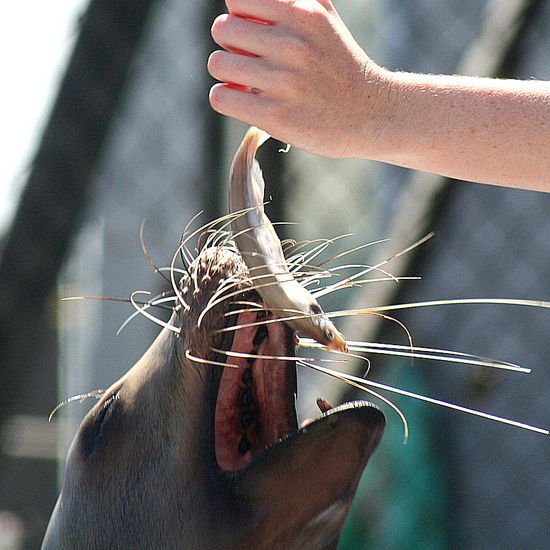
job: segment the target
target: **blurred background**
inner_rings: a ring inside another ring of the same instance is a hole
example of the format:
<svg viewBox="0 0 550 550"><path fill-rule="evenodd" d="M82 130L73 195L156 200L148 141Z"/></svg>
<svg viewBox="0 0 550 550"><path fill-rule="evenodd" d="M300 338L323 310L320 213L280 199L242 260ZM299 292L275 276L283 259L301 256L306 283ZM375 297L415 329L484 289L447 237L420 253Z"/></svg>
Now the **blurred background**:
<svg viewBox="0 0 550 550"><path fill-rule="evenodd" d="M145 241L158 264L168 264L184 224L201 209L204 221L226 212L225 187L229 161L246 128L214 114L208 104L207 56L215 47L208 34L212 19L225 10L222 1L154 0L60 0L54 3L21 3L6 10L1 23L3 77L0 188L0 550L38 549L58 492L66 449L91 402L66 406L51 424L46 420L52 408L66 397L111 385L140 357L159 329L140 317L116 337L115 332L133 309L127 304L98 301L62 302L61 297L83 295L128 297L135 289L160 290L162 280L153 273L141 251L138 228L145 218ZM299 240L353 234L337 242L328 255L379 239L390 240L356 252L345 261L374 264L399 252L431 230L436 234L429 242L384 266L396 276L422 276L421 280L369 284L330 296L322 303L327 310L441 299L468 298L550 299L550 195L468 184L366 161L322 159L293 149L286 155L277 153L280 143L270 143L261 153L272 219L299 223L281 227L282 236ZM407 445L398 415L381 403L387 418L387 431L363 478L339 548L344 549L544 549L550 546L550 445L547 437L395 396L412 429ZM550 1L537 0L348 0L335 3L358 41L377 62L394 70L550 79ZM550 317L548 310L494 305L455 305L400 311L391 314L408 326L416 345L457 350L517 363L534 371L529 375L496 372L467 366L372 356L369 378L543 427L550 425ZM373 316L343 320L339 325L349 338L407 345L407 337L397 324ZM315 413L316 396L337 402L353 397L345 386L321 376L300 372L299 410L302 417Z"/></svg>

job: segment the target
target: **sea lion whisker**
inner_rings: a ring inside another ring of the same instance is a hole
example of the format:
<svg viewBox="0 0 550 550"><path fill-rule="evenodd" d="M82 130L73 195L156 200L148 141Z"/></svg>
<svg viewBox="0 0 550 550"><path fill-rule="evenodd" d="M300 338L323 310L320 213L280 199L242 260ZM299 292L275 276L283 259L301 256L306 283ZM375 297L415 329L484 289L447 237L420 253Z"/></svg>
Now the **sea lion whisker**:
<svg viewBox="0 0 550 550"><path fill-rule="evenodd" d="M289 239L280 242L288 262L297 263L302 263L309 253L308 249L302 250L315 243L322 243L315 246L321 246L329 240L327 239L320 239L297 241L293 239Z"/></svg>
<svg viewBox="0 0 550 550"><path fill-rule="evenodd" d="M176 283L175 276L175 265L176 259L181 249L186 245L183 243L181 243L176 250L172 258L170 266L170 280L173 291L179 302L185 311L189 311L190 307L185 300L182 293L179 288L178 284Z"/></svg>
<svg viewBox="0 0 550 550"><path fill-rule="evenodd" d="M352 274L333 284L322 288L313 293L316 296L326 295L339 290L343 287L348 288L353 285L351 283L357 280L361 276L374 271L379 272L395 282L400 280L390 272L385 270L380 267L372 266L365 264L345 264L343 265L328 269L324 268L330 273L331 276L335 276L337 272L346 269L360 269L359 272Z"/></svg>
<svg viewBox="0 0 550 550"><path fill-rule="evenodd" d="M224 222L219 228L214 229L218 233L223 232L225 236L225 228L228 227L237 219L247 215L250 211L256 208L254 205L253 207L245 208L219 217L203 225L191 233L185 236L191 223L201 214L204 213L202 211L195 215L188 223L182 235L182 239L180 243L180 247L187 244L192 239L198 235L199 242L203 235L220 223ZM227 236L226 243L233 239L235 235L231 231L227 231ZM199 255L207 245L201 246L197 242L196 250ZM293 222L278 222L281 224L293 225ZM262 204L266 204L269 202L267 201Z"/></svg>
<svg viewBox="0 0 550 550"><path fill-rule="evenodd" d="M204 211L200 211L192 217L187 223L182 232L180 236L180 244L178 250L182 263L182 264L186 270L192 263L194 259L193 254L187 249L186 245L188 241L187 237L188 237L191 225Z"/></svg>
<svg viewBox="0 0 550 550"><path fill-rule="evenodd" d="M229 326L215 330L215 333L231 332L247 328L256 327L283 322L283 319L273 317L268 319L257 320L253 322L245 323ZM246 309L239 312L251 311ZM233 313L239 313L237 311Z"/></svg>
<svg viewBox="0 0 550 550"><path fill-rule="evenodd" d="M421 245L434 236L432 231L425 236L415 242L406 248L382 261L359 272L351 276L349 280L354 280L372 271L377 270L391 261L411 251ZM331 293L333 289L340 283L336 283L327 287L323 290L316 293L316 298Z"/></svg>
<svg viewBox="0 0 550 550"><path fill-rule="evenodd" d="M393 317L378 313L369 312L369 310L366 310L365 314L369 314L380 317L386 320L388 320L398 325L405 333L407 337L409 344L409 348L412 348L414 346L412 336L409 330L404 323ZM331 312L326 314L329 318L335 316L341 312ZM411 367L414 360L411 356Z"/></svg>
<svg viewBox="0 0 550 550"><path fill-rule="evenodd" d="M330 353L334 353L358 360L363 361L367 363L367 367L364 373L364 377L370 372L371 364L370 359L364 356L355 353L351 353L349 346L346 351L342 351L334 349L329 348L320 344L314 340L309 338L299 338L296 347L300 347L312 349L320 349ZM311 345L310 342L315 342L315 345ZM324 360L318 359L314 359L317 361L322 361ZM306 359L311 360L311 357ZM344 362L348 362L346 359ZM343 361L335 361L337 362L341 362Z"/></svg>
<svg viewBox="0 0 550 550"><path fill-rule="evenodd" d="M118 297L96 296L90 296L84 295L82 296L73 296L65 297L61 298L61 301L72 301L83 300L104 301L113 302L132 303L128 297ZM153 305L151 301L135 301L140 305ZM160 308L169 310L173 308L171 308L159 305Z"/></svg>
<svg viewBox="0 0 550 550"><path fill-rule="evenodd" d="M174 306L168 307L161 305L162 304L172 302L176 302L177 300L175 296L163 296L164 292L149 301L145 302L135 300L135 303L143 306L142 310L148 309L151 307L157 307L168 310L173 310ZM120 335L121 333L131 321L142 313L142 311L134 311L120 326L116 332L116 336ZM129 303L131 303L130 299L125 300Z"/></svg>
<svg viewBox="0 0 550 550"><path fill-rule="evenodd" d="M195 220L197 220L205 211L201 210L192 216L185 226L181 234L180 239L180 244L189 242L190 238L191 238L198 233L212 224L212 221L202 225L196 230L191 233L190 229Z"/></svg>
<svg viewBox="0 0 550 550"><path fill-rule="evenodd" d="M384 269L367 264L358 264L353 263L349 264L344 264L330 268L323 268L323 271L330 273L332 275L344 270L351 269L363 270L376 271L380 273L393 280L397 280L397 276L394 275L390 272ZM346 281L347 279L350 277L346 277Z"/></svg>
<svg viewBox="0 0 550 550"><path fill-rule="evenodd" d="M191 279L192 279L195 291L198 292L200 287L198 279L198 274L199 270L197 269L195 269L191 271Z"/></svg>
<svg viewBox="0 0 550 550"><path fill-rule="evenodd" d="M185 352L185 357L190 360L198 363L208 365L225 367L234 368L239 368L239 366L228 363L221 362L213 360L207 359L192 355L188 348Z"/></svg>
<svg viewBox="0 0 550 550"><path fill-rule="evenodd" d="M277 263L271 262L260 265L253 266L248 268L249 273L256 271L264 270L267 265L275 267L290 267L289 271L294 278L317 276L330 277L330 270L318 268L317 266L303 263L290 263L286 260ZM263 253L242 251L240 253L242 257L249 256L257 258L262 257ZM300 272L296 270L305 267L309 268L309 271Z"/></svg>
<svg viewBox="0 0 550 550"><path fill-rule="evenodd" d="M393 276L389 277L383 277L363 279L356 280L350 281L341 281L343 283L334 288L334 292L355 287L359 287L368 284L373 283L388 282L413 281L417 281L423 279L419 276L406 276L400 277ZM313 279L306 283L302 282L303 285L307 284L309 286L320 283L320 280ZM315 291L311 292L315 295Z"/></svg>
<svg viewBox="0 0 550 550"><path fill-rule="evenodd" d="M370 308L365 310L344 310L332 312L327 312L325 315L330 318L340 317L344 316L355 315L372 315L392 322L398 325L405 333L409 342L409 348L413 348L413 341L412 336L409 330L404 323L393 317L382 314L378 312L373 312Z"/></svg>
<svg viewBox="0 0 550 550"><path fill-rule="evenodd" d="M394 393L440 406L461 412L495 421L501 423L517 427L546 435L550 434L549 430L488 413L442 400L398 388L370 380L357 377L352 375L340 373L341 376L346 378L359 384L374 387L380 390ZM319 367L319 370L330 370L323 367Z"/></svg>
<svg viewBox="0 0 550 550"><path fill-rule="evenodd" d="M250 312L271 312L272 310L266 306L258 304L253 302L239 301L233 301L230 303L238 305L240 304L245 305L249 304L253 307L247 307L240 309L228 311L223 315L228 317L243 313ZM263 322L270 319L270 323L280 322L284 320L277 317L273 317L269 318L261 319L259 321L240 325L241 326L254 326L262 324L267 324Z"/></svg>
<svg viewBox="0 0 550 550"><path fill-rule="evenodd" d="M298 262L300 264L305 263L309 263L325 251L329 246L335 242L338 238L333 239L319 239L321 242L316 245L312 249L301 252L297 252L295 251L293 255L286 259L289 264ZM343 237L348 235L344 235Z"/></svg>
<svg viewBox="0 0 550 550"><path fill-rule="evenodd" d="M363 244L340 253L324 261L320 264L316 266L311 266L310 263L314 259L326 249L329 245L342 238L352 236L352 234L348 233L332 239L324 239L325 242L313 249L313 254L308 253L301 255L296 255L296 258L292 257L287 260L289 264L293 261L295 266L298 261L303 265L307 265L315 271L316 270L330 273L334 273L334 271L353 267L362 268L369 268L374 266L370 266L362 264L350 264L342 266L338 266L334 268L328 269L321 267L328 263L334 261L359 250L365 248L388 241L390 239L382 239ZM381 269L378 270L392 278L392 274Z"/></svg>
<svg viewBox="0 0 550 550"><path fill-rule="evenodd" d="M245 290L239 286L242 284L243 280L239 274L228 278L221 282L219 286L210 298L198 317L197 322L197 326L200 327L203 319L208 312L217 305L229 298L242 294ZM234 288L238 289L234 291L230 290Z"/></svg>
<svg viewBox="0 0 550 550"><path fill-rule="evenodd" d="M185 270L189 269L193 262L195 257L192 253L187 246L187 238L185 237L185 233L182 233L181 240L180 238L180 243L176 251L177 254L179 254L182 265ZM172 263L175 265L175 262Z"/></svg>
<svg viewBox="0 0 550 550"><path fill-rule="evenodd" d="M529 374L532 370L527 368L507 362L455 351L442 349L426 348L418 346L402 346L389 344L355 341L351 341L348 346L351 351L373 354L392 356L408 357L453 363L506 370L522 373ZM310 338L300 338L299 345L316 349L323 349L323 347Z"/></svg>
<svg viewBox="0 0 550 550"><path fill-rule="evenodd" d="M301 357L293 355L288 356L282 355L270 355L240 352L231 351L212 347L211 351L225 355L229 357L261 359L267 360L288 361L311 361L311 357ZM323 359L317 359L317 361L328 363L347 363L347 360Z"/></svg>
<svg viewBox="0 0 550 550"><path fill-rule="evenodd" d="M532 369L525 368L509 362L499 361L469 353L460 352L453 350L448 350L436 348L432 348L417 346L413 346L413 351L418 352L435 353L443 355L448 355L479 360L485 362L506 365L525 373L530 373ZM411 350L410 346L406 346L395 344L371 342L357 341L350 341L350 346L355 347L363 347L393 350Z"/></svg>
<svg viewBox="0 0 550 550"><path fill-rule="evenodd" d="M226 246L231 238L231 232L221 229L216 228L212 228L207 230L208 236L205 242L204 246L201 250L211 247L221 247Z"/></svg>
<svg viewBox="0 0 550 550"><path fill-rule="evenodd" d="M194 257L191 251L184 245L182 245L179 249L179 253L181 261L182 261L182 265L187 268L190 267L194 260Z"/></svg>
<svg viewBox="0 0 550 550"><path fill-rule="evenodd" d="M186 237L186 236L190 230L191 225L193 224L195 220L199 218L204 212L205 211L201 210L196 213L196 214L192 216L186 224L181 234L180 241L181 243ZM212 222L207 222L207 223L200 227L199 229L203 228L211 223Z"/></svg>
<svg viewBox="0 0 550 550"><path fill-rule="evenodd" d="M403 347L402 351L399 347L393 348L389 347L385 349L378 346L369 344L365 345L351 345L350 349L354 351L360 351L368 353L400 356L417 358L475 366L505 370L526 374L531 373L531 369L507 362L459 352L449 350L425 348L416 346L412 348Z"/></svg>
<svg viewBox="0 0 550 550"><path fill-rule="evenodd" d="M294 276L303 287L305 282L314 281L320 281L321 279L330 278L334 276L329 270L312 265L303 263L301 264L296 264L295 266L292 264L286 264L293 268L289 269L290 273ZM302 268L307 268L307 270L302 270Z"/></svg>
<svg viewBox="0 0 550 550"><path fill-rule="evenodd" d="M170 280L163 274L156 263L152 258L149 252L145 242L144 233L144 229L146 221L146 218L144 218L140 226L139 236L140 240L140 244L144 255L151 267L153 268L154 272L159 274L166 282L170 284Z"/></svg>
<svg viewBox="0 0 550 550"><path fill-rule="evenodd" d="M236 232L232 232L232 240L236 239L242 235L253 232L258 228L265 227L269 227L273 225L294 225L294 222L273 222L275 223L269 222L269 223L265 222L260 224L253 226L246 227L241 230ZM246 215L250 210L254 210L256 207L252 207L247 210L246 208L247 212L243 212L243 215ZM241 254L244 252L240 250Z"/></svg>
<svg viewBox="0 0 550 550"><path fill-rule="evenodd" d="M298 364L328 375L356 388L366 392L385 403L397 413L402 422L404 430L404 442L408 441L409 431L408 423L404 414L392 401L374 390L364 385L367 381L363 379L344 373L323 367L310 361L303 361L301 360L296 362Z"/></svg>
<svg viewBox="0 0 550 550"><path fill-rule="evenodd" d="M329 239L325 239L324 242L302 255L303 259L303 263L310 263L327 249L330 245L335 243L338 240L352 236L352 233L348 233ZM367 247L384 242L389 239L382 239L357 246L342 252L325 260L318 265L316 269L322 269L323 266L337 259L339 259L354 252Z"/></svg>
<svg viewBox="0 0 550 550"><path fill-rule="evenodd" d="M231 305L248 305L252 307L252 309L248 308L245 311L244 309L238 312L251 311L251 310L256 311L269 311L268 308L261 303L245 300L231 301ZM233 315L236 311L225 312L225 316Z"/></svg>
<svg viewBox="0 0 550 550"><path fill-rule="evenodd" d="M231 231L229 228L231 224L231 220L223 220L224 222L220 227L216 227L215 223L210 227L206 228L199 234L195 248L196 253L199 255L206 249L211 247L227 245L231 239ZM204 244L201 243L204 238ZM214 221L217 222L220 218Z"/></svg>
<svg viewBox="0 0 550 550"><path fill-rule="evenodd" d="M282 249L286 252L286 251L291 249L297 245L297 241L295 239L290 238L281 240L281 245Z"/></svg>
<svg viewBox="0 0 550 550"><path fill-rule="evenodd" d="M357 251L373 246L386 242L391 240L388 238L379 239L374 241L362 244L342 252L327 259L323 261L320 265L321 266L326 264L340 259Z"/></svg>
<svg viewBox="0 0 550 550"><path fill-rule="evenodd" d="M341 239L353 236L353 233L347 233L331 238L323 238L301 241L297 246L293 253L293 256L302 256L306 258L306 261L310 262L325 250L332 244ZM315 245L311 249L300 252L298 251L310 245ZM289 260L293 260L292 256Z"/></svg>
<svg viewBox="0 0 550 550"><path fill-rule="evenodd" d="M267 317L270 311L266 306L260 303L250 301L240 300L235 301L231 301L229 306L247 306L240 309L234 309L224 313L223 316L226 317L231 317L243 313L259 313L263 314Z"/></svg>
<svg viewBox="0 0 550 550"><path fill-rule="evenodd" d="M393 311L405 309L446 305L467 305L472 304L495 305L506 305L545 308L550 308L550 302L539 300L509 299L505 298L468 298L464 299L448 299L427 301L399 304L394 304L386 306L377 306L369 309L372 311Z"/></svg>
<svg viewBox="0 0 550 550"><path fill-rule="evenodd" d="M97 389L88 392L72 396L64 400L55 406L55 407L51 412L48 417L48 422L51 422L55 414L61 409L67 405L76 401L82 402L87 399L92 397L97 398L104 394L105 390L103 389Z"/></svg>
<svg viewBox="0 0 550 550"><path fill-rule="evenodd" d="M134 300L134 296L138 294L152 294L148 291L141 291L139 290L132 293L130 299L133 306L135 307L136 311L140 313L147 318L157 324L179 335L181 329L161 320L147 312L147 306L140 307L138 303Z"/></svg>
<svg viewBox="0 0 550 550"><path fill-rule="evenodd" d="M240 288L244 280L241 276L234 276L226 279L221 283L215 293L210 298L207 304L203 310L199 318L199 325L201 320L209 309L226 299L242 293L244 289ZM264 274L253 276L249 276L246 280L253 283L258 280L268 276ZM265 285L271 285L278 284L278 282L271 281ZM254 288L262 287L264 285L254 285ZM235 292L231 289L239 287Z"/></svg>
<svg viewBox="0 0 550 550"><path fill-rule="evenodd" d="M198 236L194 249L196 254L200 255L201 251L209 247L212 239L218 235L218 229L211 227L204 229ZM204 243L202 242L204 238Z"/></svg>
<svg viewBox="0 0 550 550"><path fill-rule="evenodd" d="M373 313L374 316L379 316L384 319L392 322L398 325L405 333L409 344L409 348L413 348L414 346L412 335L406 325L401 321L393 317L382 314L377 313ZM411 367L413 364L413 358L411 358Z"/></svg>
<svg viewBox="0 0 550 550"><path fill-rule="evenodd" d="M194 220L195 220L204 212L202 211L198 212L187 224L182 234L180 242L180 246L188 244L191 240L204 232L222 222L227 222L226 224L222 225L220 229L223 229L231 224L234 218L246 215L249 209L245 209L245 211L235 212L224 215L204 224L195 230L189 233L189 229Z"/></svg>
<svg viewBox="0 0 550 550"><path fill-rule="evenodd" d="M229 332L251 327L276 323L285 322L312 317L321 317L327 315L324 313L305 313L299 310L295 310L288 308L279 308L267 307L267 310L271 312L284 313L291 313L294 315L272 317L274 318L263 319L248 323L244 323L228 327L217 329L216 332ZM323 344L319 344L320 349L333 349L324 346ZM342 353L346 353L339 350L334 350ZM233 314L238 313L233 310Z"/></svg>

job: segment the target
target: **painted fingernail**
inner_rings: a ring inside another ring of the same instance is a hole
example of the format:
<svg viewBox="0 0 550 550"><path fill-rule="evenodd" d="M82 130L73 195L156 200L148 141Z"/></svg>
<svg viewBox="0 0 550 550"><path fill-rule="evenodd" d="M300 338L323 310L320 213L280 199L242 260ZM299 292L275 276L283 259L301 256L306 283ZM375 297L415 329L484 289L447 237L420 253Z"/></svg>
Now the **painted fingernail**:
<svg viewBox="0 0 550 550"><path fill-rule="evenodd" d="M252 90L251 88L246 86L230 82L223 85L231 89L244 92L251 92Z"/></svg>

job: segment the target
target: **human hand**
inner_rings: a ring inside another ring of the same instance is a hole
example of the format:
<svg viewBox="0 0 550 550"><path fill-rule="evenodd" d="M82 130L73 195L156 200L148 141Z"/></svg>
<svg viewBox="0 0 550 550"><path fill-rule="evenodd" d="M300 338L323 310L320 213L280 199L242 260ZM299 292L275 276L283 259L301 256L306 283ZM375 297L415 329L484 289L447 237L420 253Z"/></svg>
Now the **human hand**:
<svg viewBox="0 0 550 550"><path fill-rule="evenodd" d="M313 153L335 157L365 156L365 144L374 142L384 126L389 86L385 71L376 65L358 45L341 19L330 0L225 0L230 14L218 16L212 27L212 38L226 50L213 52L207 62L210 75L224 83L214 85L210 92L210 104L217 111L263 129L278 139Z"/></svg>

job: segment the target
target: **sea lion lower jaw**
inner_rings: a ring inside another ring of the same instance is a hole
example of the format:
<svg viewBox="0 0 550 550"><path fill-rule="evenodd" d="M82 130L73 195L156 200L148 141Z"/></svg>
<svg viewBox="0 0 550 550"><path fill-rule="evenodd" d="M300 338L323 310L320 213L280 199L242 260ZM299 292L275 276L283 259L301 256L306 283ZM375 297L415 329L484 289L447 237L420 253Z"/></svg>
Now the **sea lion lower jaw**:
<svg viewBox="0 0 550 550"><path fill-rule="evenodd" d="M236 321L242 326L266 316L255 307L239 313L245 303L258 302L241 257L228 247L204 249L180 284L181 300L169 323L179 329L179 335L165 327L141 359L109 390L84 419L69 452L63 486L44 540L43 549L109 549L113 548L166 549L334 549L361 474L383 431L385 418L375 407L361 401L333 408L302 429L298 429L294 405L296 387L293 331L279 321L227 331ZM240 282L236 291L213 307L205 308L229 280ZM283 361L264 358L272 355L283 356ZM224 368L207 362L233 364Z"/></svg>

